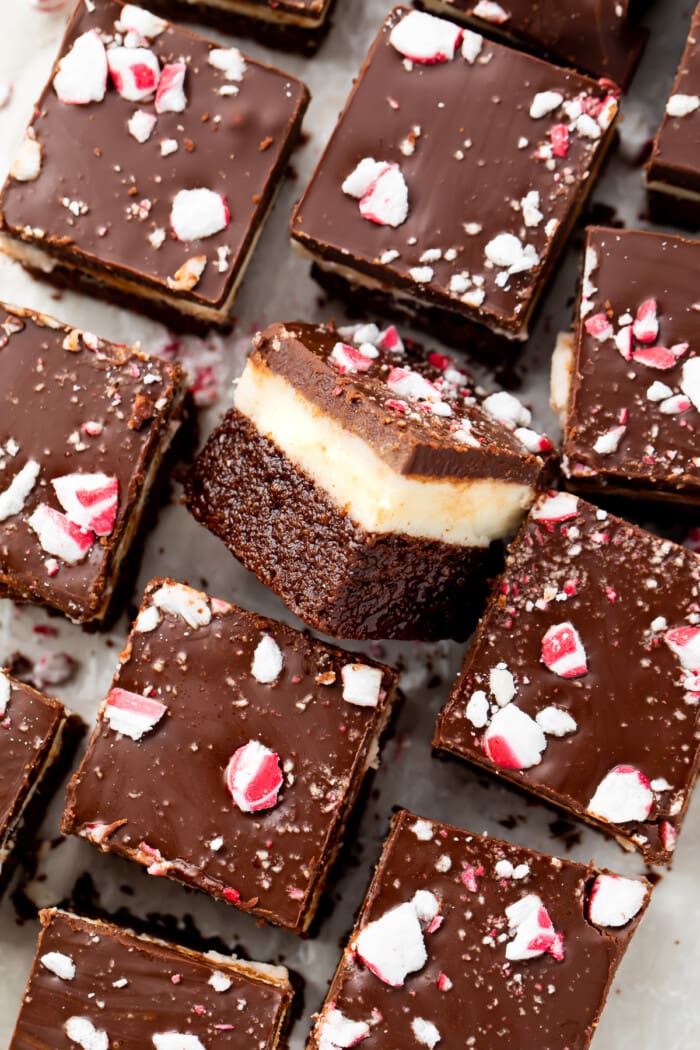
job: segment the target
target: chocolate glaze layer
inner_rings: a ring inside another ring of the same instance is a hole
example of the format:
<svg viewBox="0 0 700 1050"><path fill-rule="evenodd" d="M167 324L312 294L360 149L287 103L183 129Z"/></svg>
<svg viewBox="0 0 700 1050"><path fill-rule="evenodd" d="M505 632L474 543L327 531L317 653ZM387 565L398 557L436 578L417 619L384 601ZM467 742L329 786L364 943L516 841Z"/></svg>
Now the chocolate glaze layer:
<svg viewBox="0 0 700 1050"><path fill-rule="evenodd" d="M384 290L443 307L517 337L525 334L529 316L612 134L612 125L595 140L572 130L565 158L551 156L550 128L568 121L563 106L581 94L595 111L609 92L593 81L487 40L473 65L457 51L451 61L406 68L401 54L388 42L392 28L410 13L398 6L387 18L368 55L335 130L292 219L292 237L327 265L337 265L381 283ZM399 164L408 188L408 217L398 228L378 225L361 217L357 200L340 189L363 157ZM485 246L502 233L512 234L534 249L539 260L532 268L507 277L503 288L496 282L509 272L486 261ZM528 114L536 93L558 91L564 103L538 120ZM535 226L525 226L519 202L532 191L539 193L541 218ZM468 275L467 297L480 288L486 294L482 305L471 305L463 291L449 291L452 278ZM391 261L380 261L385 252L399 252Z"/></svg>
<svg viewBox="0 0 700 1050"><path fill-rule="evenodd" d="M149 141L140 143L128 133L127 121L138 108L155 116L154 101L128 102L109 84L103 102L71 106L60 102L51 84L55 70L40 99L31 126L44 151L40 176L30 183L7 179L0 201L3 228L15 238L36 243L56 257L78 266L90 265L116 279L124 277L162 291L188 258L204 255L208 264L194 289L178 293L192 302L222 306L235 282L280 181L310 95L301 81L247 58L244 79L234 84L207 62L212 43L181 28L171 25L148 45L163 65L182 59L187 63L185 112L161 112ZM177 191L204 187L226 197L231 215L229 227L214 235L187 243L178 241L170 230L170 210ZM58 57L65 55L79 35L96 28L106 40L113 39L122 4L101 0L92 12L78 2ZM178 150L163 158L160 143L168 138L178 142ZM155 247L148 239L157 230L164 231L162 247ZM87 206L84 214L74 214L67 205L73 202Z"/></svg>
<svg viewBox="0 0 700 1050"><path fill-rule="evenodd" d="M610 78L624 88L628 87L648 38L648 31L637 24L630 11L633 4L611 0L542 0L536 3L526 0L505 0L502 9L507 15L506 20L479 17L478 5L470 0L423 0L424 6L465 21L487 33L494 33L520 46L546 56L559 63L572 66L594 76Z"/></svg>
<svg viewBox="0 0 700 1050"><path fill-rule="evenodd" d="M674 188L700 193L700 108L682 117L672 117L666 111L655 140L652 153L647 165L647 181L666 185L668 192L672 193ZM671 97L677 95L700 96L700 4L693 13L688 38L671 93ZM680 215L683 209L679 207Z"/></svg>
<svg viewBox="0 0 700 1050"><path fill-rule="evenodd" d="M537 522L538 503L509 552L504 575L498 581L456 685L436 727L434 745L475 762L577 816L605 828L629 847L637 847L648 861L669 863L700 763L696 703L684 684L681 662L664 640L665 629L696 624L700 591L700 560L695 554L579 500L572 515L560 523ZM490 685L491 670L503 662L516 682L513 703L530 717L553 705L570 714L578 728L562 737L549 736L540 763L521 771L503 769L488 758L483 749L483 729L473 726L465 707L476 690L484 690L495 712ZM647 820L613 823L594 818L586 809L603 779L615 766L631 766L653 783L668 783L653 792L653 804ZM560 677L542 663L542 639L550 628L568 621L578 632L587 657L587 674L573 678Z"/></svg>
<svg viewBox="0 0 700 1050"><path fill-rule="evenodd" d="M279 18L264 18L253 12L246 14L210 0L150 0L149 9L158 11L177 21L190 20L215 27L234 36L252 37L267 46L309 55L313 55L325 38L330 27L330 13L337 0L283 0L277 5L275 0L247 0L257 7L269 7ZM312 19L310 25L299 25L291 20L299 17Z"/></svg>
<svg viewBox="0 0 700 1050"><path fill-rule="evenodd" d="M422 350L409 344L405 350L380 349L365 372L346 372L330 358L337 343L343 343L343 336L331 327L298 322L271 325L255 337L250 362L257 369L268 370L285 378L306 398L343 427L363 439L394 470L403 475L416 475L425 477L492 478L537 486L543 471L542 457L529 454L519 440L479 407L486 395L451 359L439 354L426 355ZM429 410L429 403L408 402L386 385L393 368L417 373L435 385L450 415L439 415ZM459 439L462 421L466 421L472 439L480 444L475 448Z"/></svg>
<svg viewBox="0 0 700 1050"><path fill-rule="evenodd" d="M353 657L278 623L199 594L200 605L212 616L209 623L192 629L178 614L162 613L156 628L143 634L137 621L121 659L114 686L158 699L169 711L140 742L114 733L102 709L83 764L69 787L63 830L93 838L103 849L139 861L156 874L167 874L298 933L308 928L346 820L394 699L396 674L383 666L382 692L377 707L360 707L344 700L341 670ZM225 783L225 770L233 753L253 739L278 754L285 776L277 805L256 813L243 813L234 803ZM271 635L281 649L284 663L278 680L262 685L251 673L253 655L264 633ZM142 610L155 611L153 601L164 581L154 581L147 589Z"/></svg>
<svg viewBox="0 0 700 1050"><path fill-rule="evenodd" d="M595 927L587 918L588 897L597 869L537 853L402 811L397 815L351 937L333 981L309 1048L319 1048L324 1015L334 1007L351 1020L369 1023L369 1032L362 1045L368 1050L414 1050L419 1041L413 1026L419 1018L435 1026L445 1050L467 1047L478 1049L507 1045L515 1050L585 1050L589 1045L618 964L642 914L620 929ZM410 899L419 890L434 894L440 905L438 928L423 934L428 960L418 971L408 974L404 987L389 987L370 971L352 949L362 928ZM508 961L505 953L508 931L505 909L530 893L540 897L557 932L563 935L564 959L545 954L521 961ZM499 878L494 867L502 860L527 871L523 878Z"/></svg>
<svg viewBox="0 0 700 1050"><path fill-rule="evenodd" d="M222 540L233 554L310 626L338 638L428 638L465 637L484 605L487 578L498 565L497 549L470 548L393 533L367 533L345 513L271 441L260 434L245 416L231 409L199 455L187 485L187 503L194 517Z"/></svg>
<svg viewBox="0 0 700 1050"><path fill-rule="evenodd" d="M574 485L592 490L609 489L633 496L640 494L656 499L681 498L687 501L700 499L700 463L697 433L700 422L700 410L687 398L682 412L668 413L669 398L682 395L683 365L697 354L700 343L700 313L697 308L697 271L700 264L700 245L696 242L657 233L590 228L587 233L586 276L577 316L577 342L564 444L564 471ZM656 345L668 348L688 343L689 349L663 371L623 357L611 336L601 342L586 330L586 322L604 313L617 333L620 328L619 317L634 316L643 302L650 300L657 302L659 329L656 339L646 345L634 339L634 352ZM599 438L620 425L623 418L625 430L616 449L610 452L597 452L594 447ZM649 399L648 392L655 382L669 389Z"/></svg>
<svg viewBox="0 0 700 1050"><path fill-rule="evenodd" d="M240 1049L254 1046L264 1050L273 1050L292 997L287 982L255 973L253 965L226 958L213 958L136 935L110 924L86 920L60 911L41 912L42 931L38 942L37 953L10 1050L74 1050L77 1043L69 1037L64 1026L72 1018L83 1018L110 1041L107 1045L124 1050L138 1050L154 1046L153 1035L172 1032L200 1040L199 1045ZM74 963L75 973L71 979L62 979L42 963L42 958L56 952ZM218 992L209 982L218 973L227 989Z"/></svg>
<svg viewBox="0 0 700 1050"><path fill-rule="evenodd" d="M147 476L156 457L168 443L185 395L185 376L178 365L148 358L131 348L111 344L46 317L0 304L0 359L3 371L0 434L0 489L4 491L30 459L40 464L40 474L21 511L0 522L0 592L10 597L52 605L75 620L89 620L103 615L120 558L128 541L135 510L152 478ZM54 478L72 473L103 473L118 480L119 494L117 517L110 535L97 539L82 562L72 566L58 558L54 571L28 519L41 502L61 511L51 483ZM98 424L91 435L84 424Z"/></svg>

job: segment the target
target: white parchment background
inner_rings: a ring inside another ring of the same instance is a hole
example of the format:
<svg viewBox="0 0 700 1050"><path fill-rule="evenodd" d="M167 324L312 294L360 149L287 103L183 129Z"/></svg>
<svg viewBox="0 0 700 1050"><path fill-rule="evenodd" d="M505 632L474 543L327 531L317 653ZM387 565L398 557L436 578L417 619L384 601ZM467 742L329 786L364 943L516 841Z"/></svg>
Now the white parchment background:
<svg viewBox="0 0 700 1050"><path fill-rule="evenodd" d="M181 929L193 923L204 937L218 937L232 949L268 961L283 961L306 979L303 1011L293 1033L293 1050L303 1047L311 1012L318 1008L380 848L392 807L398 805L553 853L566 849L550 828L556 815L457 763L433 759L429 745L434 722L464 650L457 646L386 645L386 657L404 663L406 700L362 819L358 837L347 848L317 937L304 942L270 927L261 929L246 915L161 879L151 879L127 862L101 855L85 842L58 841L59 797L44 821L39 876L23 888L41 907L70 898L79 877L89 871L97 892L96 904L110 913L124 908L139 918L164 914ZM271 320L327 318L328 313L303 261L288 248L287 219L343 104L353 77L389 3L384 0L338 0L334 31L319 56L311 62L245 44L245 49L305 78L314 96L305 125L310 137L293 161L298 177L285 185L236 304L239 325L214 361L220 360L221 397L201 418L202 433L207 434L231 399L231 380L240 369L250 333ZM594 1044L596 1050L687 1050L700 1045L700 909L697 904L700 863L700 799L696 799L684 826L673 871L657 888L652 907L623 964ZM658 124L684 40L692 8L687 0L656 0L648 16L653 34L643 65L623 106L622 141L594 197L613 207L627 225L644 224L640 169L631 162ZM127 627L125 618L107 634L90 634L41 610L0 602L0 660L17 650L35 658L51 649L66 651L80 661L74 678L54 691L90 723L109 682ZM228 555L221 543L195 524L176 501L161 511L157 529L148 538L135 595L154 574L169 574L198 586L205 579L212 593L291 621L290 614ZM0 173L4 175L34 101L50 67L68 12L39 13L28 0L4 0L1 6L0 77L14 83L13 99L0 114ZM0 299L51 312L68 322L116 340L140 341L148 348L163 342L164 331L154 323L74 294L57 295L0 258ZM546 405L545 366L555 330L568 322L576 281L577 252L570 250L516 375L521 395L535 407L539 423L556 432ZM7 1047L34 951L37 923L20 919L9 893L0 906L0 1045ZM582 830L581 839L569 855L627 871L640 870L639 862L591 830ZM56 638L35 633L34 626L49 624L58 630Z"/></svg>

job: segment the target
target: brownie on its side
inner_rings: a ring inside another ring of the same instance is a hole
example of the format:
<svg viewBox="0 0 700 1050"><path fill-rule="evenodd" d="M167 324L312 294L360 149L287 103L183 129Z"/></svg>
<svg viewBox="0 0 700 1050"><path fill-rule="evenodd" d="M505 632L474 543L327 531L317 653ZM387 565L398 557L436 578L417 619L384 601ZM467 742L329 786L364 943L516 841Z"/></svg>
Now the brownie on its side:
<svg viewBox="0 0 700 1050"><path fill-rule="evenodd" d="M285 969L211 953L206 955L130 932L108 923L84 918L54 909L40 912L42 928L28 985L9 1050L108 1050L111 1046L126 1050L201 1050L213 1046L226 1050L274 1050L279 1044L293 995Z"/></svg>
<svg viewBox="0 0 700 1050"><path fill-rule="evenodd" d="M361 1043L366 1050L415 1050L417 1044L433 1049L510 1047L514 1050L585 1050L589 1047L617 967L648 903L651 887L644 879L630 879L474 834L402 811L396 817L355 927L335 975L308 1046L310 1050L331 1050Z"/></svg>
<svg viewBox="0 0 700 1050"><path fill-rule="evenodd" d="M536 504L509 555L504 575L497 584L461 673L435 730L435 746L479 765L615 836L624 847L638 849L648 862L669 864L700 764L697 716L700 693L700 558L688 550L630 524L565 492L544 495Z"/></svg>
<svg viewBox="0 0 700 1050"><path fill-rule="evenodd" d="M341 330L297 322L272 325L254 338L254 347L236 391L235 404L198 458L188 484L188 503L195 517L223 540L235 555L311 626L337 637L441 638L463 636L480 611L485 597L485 578L495 565L490 545L513 533L542 484L550 443L530 428L530 412L505 391L487 396L446 356L405 347L393 326L382 332L372 323Z"/></svg>
<svg viewBox="0 0 700 1050"><path fill-rule="evenodd" d="M66 711L61 703L12 678L7 672L0 670L0 794L0 891L6 886L17 859L17 845L41 820L40 806L51 786L52 776L60 766L66 748L70 749L73 742L69 738L78 734L80 721Z"/></svg>
<svg viewBox="0 0 700 1050"><path fill-rule="evenodd" d="M50 605L78 623L104 618L126 554L137 534L147 498L181 418L187 389L184 374L179 366L146 357L130 347L112 344L41 315L0 304L0 352L3 374L0 409L0 594L13 599Z"/></svg>
<svg viewBox="0 0 700 1050"><path fill-rule="evenodd" d="M639 498L700 503L700 446L697 435L700 419L700 320L696 276L700 267L700 243L665 234L589 227L578 309L572 367L558 395L565 409L563 472L575 489Z"/></svg>
<svg viewBox="0 0 700 1050"><path fill-rule="evenodd" d="M313 259L320 280L326 276L336 289L344 284L348 295L371 293L384 310L413 315L416 323L424 323L428 310L434 335L444 331L453 340L460 325L466 347L475 323L512 339L525 339L538 300L611 142L618 105L614 89L483 38L444 19L398 6L387 18L371 48L335 130L293 215L291 230L294 243Z"/></svg>
<svg viewBox="0 0 700 1050"><path fill-rule="evenodd" d="M438 14L464 21L474 29L495 35L514 46L542 55L559 64L576 68L589 75L610 79L626 89L633 76L650 33L638 23L637 0L537 0L504 0L503 4L482 0L422 0L422 5Z"/></svg>
<svg viewBox="0 0 700 1050"><path fill-rule="evenodd" d="M230 310L250 256L283 177L309 98L307 88L294 78L170 24L137 6L102 0L90 5L78 2L55 65L0 198L1 248L30 270L57 283L82 284L91 291L172 321L173 325L230 324Z"/></svg>
<svg viewBox="0 0 700 1050"><path fill-rule="evenodd" d="M694 12L685 49L646 170L646 180L652 217L657 221L667 222L695 230L700 227L700 3Z"/></svg>
<svg viewBox="0 0 700 1050"><path fill-rule="evenodd" d="M143 864L151 875L172 877L300 934L308 930L366 773L377 763L379 743L396 698L396 674L388 668L321 643L304 634L171 581L156 580L150 584L82 764L69 787L63 829L89 839L101 848Z"/></svg>

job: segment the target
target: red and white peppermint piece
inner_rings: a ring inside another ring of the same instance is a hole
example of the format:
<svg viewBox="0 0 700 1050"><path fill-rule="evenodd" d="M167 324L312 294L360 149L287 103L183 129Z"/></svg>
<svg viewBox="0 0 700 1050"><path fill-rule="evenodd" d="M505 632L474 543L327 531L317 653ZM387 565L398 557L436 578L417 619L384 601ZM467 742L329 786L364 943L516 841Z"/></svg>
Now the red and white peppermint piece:
<svg viewBox="0 0 700 1050"><path fill-rule="evenodd" d="M151 98L157 89L160 72L160 67L158 59L154 52L147 48L112 47L107 52L107 63L112 81L116 89L123 98L129 101L138 102Z"/></svg>
<svg viewBox="0 0 700 1050"><path fill-rule="evenodd" d="M549 135L552 146L552 152L554 157L563 158L567 156L569 148L569 131L567 125L563 124L559 124L551 127L549 131Z"/></svg>
<svg viewBox="0 0 700 1050"><path fill-rule="evenodd" d="M604 927L622 927L638 914L647 897L647 888L640 880L626 878L611 874L601 874L595 880L591 889L588 905L588 918L594 925Z"/></svg>
<svg viewBox="0 0 700 1050"><path fill-rule="evenodd" d="M398 164L392 163L383 167L360 201L359 208L362 217L376 224L396 228L406 221L408 213L408 190L404 177Z"/></svg>
<svg viewBox="0 0 700 1050"><path fill-rule="evenodd" d="M109 693L104 713L104 717L114 731L138 741L158 724L167 711L167 707L158 701L115 686Z"/></svg>
<svg viewBox="0 0 700 1050"><path fill-rule="evenodd" d="M404 344L398 331L394 325L391 325L380 333L377 339L376 346L380 349L398 353L403 353L404 349Z"/></svg>
<svg viewBox="0 0 700 1050"><path fill-rule="evenodd" d="M96 30L90 30L77 38L70 51L60 60L57 72L53 80L53 87L57 96L62 103L73 105L84 105L93 102L101 102L104 98L107 86L108 66L106 51L100 36Z"/></svg>
<svg viewBox="0 0 700 1050"><path fill-rule="evenodd" d="M324 1012L320 1020L317 1030L319 1050L332 1050L336 1048L344 1050L353 1046L369 1036L370 1028L366 1022L360 1021L354 1021L347 1017L339 1010L333 1007Z"/></svg>
<svg viewBox="0 0 700 1050"><path fill-rule="evenodd" d="M600 455L610 455L618 449L620 443L626 432L627 428L625 425L618 425L607 430L597 438L593 445L593 451Z"/></svg>
<svg viewBox="0 0 700 1050"><path fill-rule="evenodd" d="M522 770L538 765L547 746L545 735L537 723L516 705L512 703L496 712L483 736L483 749L488 758L501 768Z"/></svg>
<svg viewBox="0 0 700 1050"><path fill-rule="evenodd" d="M192 628L196 629L208 625L211 621L211 609L206 595L186 585L175 583L166 583L153 593L151 600L156 608L181 618ZM140 616L147 610L143 610Z"/></svg>
<svg viewBox="0 0 700 1050"><path fill-rule="evenodd" d="M109 1050L109 1038L106 1032L99 1029L86 1017L72 1016L63 1025L64 1030L69 1039L84 1050Z"/></svg>
<svg viewBox="0 0 700 1050"><path fill-rule="evenodd" d="M688 343L684 343L668 348L658 346L648 347L639 349L633 352L632 357L633 361L658 370L668 370L674 367L679 359L683 356L688 349Z"/></svg>
<svg viewBox="0 0 700 1050"><path fill-rule="evenodd" d="M164 66L159 78L155 102L155 109L158 114L169 112L183 112L188 104L184 89L184 85L187 69L185 62L174 62Z"/></svg>
<svg viewBox="0 0 700 1050"><path fill-rule="evenodd" d="M230 211L225 197L208 188L198 188L189 190L182 190L178 192L173 201L170 218L171 226L178 240L186 242L209 237L227 228L230 222Z"/></svg>
<svg viewBox="0 0 700 1050"><path fill-rule="evenodd" d="M163 33L167 27L168 23L140 6L132 4L125 4L120 14L116 26L120 32L132 32L145 39L154 39Z"/></svg>
<svg viewBox="0 0 700 1050"><path fill-rule="evenodd" d="M575 518L578 512L578 500L576 496L569 493L562 492L558 493L550 493L539 500L532 512L532 520L552 524L557 524Z"/></svg>
<svg viewBox="0 0 700 1050"><path fill-rule="evenodd" d="M342 666L341 675L343 686L343 700L359 707L377 707L381 694L381 688L383 675L381 669L360 663L353 663Z"/></svg>
<svg viewBox="0 0 700 1050"><path fill-rule="evenodd" d="M371 358L366 356L354 347L346 343L340 342L336 342L330 355L329 358L336 366L341 374L364 372L368 371L373 362Z"/></svg>
<svg viewBox="0 0 700 1050"><path fill-rule="evenodd" d="M436 64L452 60L456 49L462 38L462 29L450 21L417 11L411 11L392 29L389 39L390 44L402 55L412 61L421 64Z"/></svg>
<svg viewBox="0 0 700 1050"><path fill-rule="evenodd" d="M680 385L682 392L688 396L696 410L700 411L700 357L693 357L683 363L682 372L682 376Z"/></svg>
<svg viewBox="0 0 700 1050"><path fill-rule="evenodd" d="M142 144L148 141L157 123L157 119L154 115L143 110L136 110L129 119L127 125L130 135L138 142Z"/></svg>
<svg viewBox="0 0 700 1050"><path fill-rule="evenodd" d="M436 402L441 400L440 393L436 386L430 381L418 373L410 369L396 367L391 369L387 378L387 387L400 398L410 401L421 401Z"/></svg>
<svg viewBox="0 0 700 1050"><path fill-rule="evenodd" d="M688 411L692 406L689 398L684 395L675 395L661 402L659 406L659 410L662 414L669 415L676 415Z"/></svg>
<svg viewBox="0 0 700 1050"><path fill-rule="evenodd" d="M683 625L669 629L664 636L664 641L672 651L679 659L683 669L694 672L700 672L700 627Z"/></svg>
<svg viewBox="0 0 700 1050"><path fill-rule="evenodd" d="M36 483L40 470L39 464L33 460L28 460L12 480L10 484L0 493L0 522L21 512Z"/></svg>
<svg viewBox="0 0 700 1050"><path fill-rule="evenodd" d="M527 427L531 420L531 413L516 397L505 391L498 391L485 398L481 407L490 416L510 429L518 427Z"/></svg>
<svg viewBox="0 0 700 1050"><path fill-rule="evenodd" d="M39 960L43 967L64 981L73 980L76 973L76 969L74 961L69 955L61 952L48 952L41 956Z"/></svg>
<svg viewBox="0 0 700 1050"><path fill-rule="evenodd" d="M633 351L632 325L628 324L621 327L614 337L616 346L619 352L626 361L631 360Z"/></svg>
<svg viewBox="0 0 700 1050"><path fill-rule="evenodd" d="M586 319L584 323L584 327L589 334L598 341L602 342L613 336L614 330L610 321L605 313L598 313Z"/></svg>
<svg viewBox="0 0 700 1050"><path fill-rule="evenodd" d="M674 851L677 842L678 832L676 827L667 820L662 820L659 827L660 837L663 848L669 853Z"/></svg>
<svg viewBox="0 0 700 1050"><path fill-rule="evenodd" d="M284 664L284 657L281 649L275 640L268 633L263 635L255 650L251 670L253 676L260 684L272 684L279 678Z"/></svg>
<svg viewBox="0 0 700 1050"><path fill-rule="evenodd" d="M366 157L359 161L350 174L346 177L341 185L342 192L357 199L361 199L365 195L380 173L388 166L388 162L378 161L371 157ZM341 330L342 335L346 330Z"/></svg>
<svg viewBox="0 0 700 1050"><path fill-rule="evenodd" d="M395 987L402 987L408 974L421 969L428 959L421 922L430 923L437 915L440 906L434 895L428 891L418 891L412 900L404 903L384 913L380 918L369 923L358 934L354 946L359 957L373 974L386 984Z"/></svg>
<svg viewBox="0 0 700 1050"><path fill-rule="evenodd" d="M59 501L70 521L84 529L91 530L99 536L109 535L114 529L119 504L119 483L117 478L102 473L86 474L77 472L52 479L52 485Z"/></svg>
<svg viewBox="0 0 700 1050"><path fill-rule="evenodd" d="M155 1050L206 1050L206 1048L197 1036L191 1033L185 1033L174 1031L168 1031L161 1033L157 1033L152 1036L152 1040Z"/></svg>
<svg viewBox="0 0 700 1050"><path fill-rule="evenodd" d="M491 23L500 25L508 21L511 16L501 5L491 0L480 0L473 9L473 15Z"/></svg>
<svg viewBox="0 0 700 1050"><path fill-rule="evenodd" d="M414 1017L411 1022L411 1027L416 1041L431 1050L441 1041L441 1034L437 1027L431 1022L421 1017Z"/></svg>
<svg viewBox="0 0 700 1050"><path fill-rule="evenodd" d="M588 671L586 652L577 629L569 621L550 626L542 639L541 660L553 673L563 678L574 678L584 676Z"/></svg>
<svg viewBox="0 0 700 1050"><path fill-rule="evenodd" d="M637 310L633 326L633 333L636 340L643 343L650 343L654 341L658 335L659 327L657 312L657 302L653 299L649 299L644 301Z"/></svg>
<svg viewBox="0 0 700 1050"><path fill-rule="evenodd" d="M630 821L643 821L649 816L653 802L653 793L648 779L640 770L630 766L620 765L615 767L603 778L587 807L588 813L614 823L624 823Z"/></svg>
<svg viewBox="0 0 700 1050"><path fill-rule="evenodd" d="M471 65L475 62L481 52L483 47L484 39L482 35L473 31L468 29L464 29L463 34L461 52L463 58Z"/></svg>
<svg viewBox="0 0 700 1050"><path fill-rule="evenodd" d="M563 96L560 92L552 90L548 90L536 93L530 106L529 114L532 119L539 119L551 113L558 108L564 100Z"/></svg>
<svg viewBox="0 0 700 1050"><path fill-rule="evenodd" d="M555 929L549 914L540 897L530 893L505 909L510 934L513 939L506 945L506 958L512 961L523 961L538 957L546 953L551 954L558 962L564 958L563 938Z"/></svg>
<svg viewBox="0 0 700 1050"><path fill-rule="evenodd" d="M74 565L84 560L93 545L95 538L94 534L79 527L70 521L68 517L45 503L40 503L27 521L29 525L37 535L41 546L44 551L59 558L67 564Z"/></svg>
<svg viewBox="0 0 700 1050"><path fill-rule="evenodd" d="M278 755L258 741L252 740L235 751L228 764L225 775L226 785L236 805L242 812L253 813L272 808L277 805L279 792L283 784L283 776Z"/></svg>

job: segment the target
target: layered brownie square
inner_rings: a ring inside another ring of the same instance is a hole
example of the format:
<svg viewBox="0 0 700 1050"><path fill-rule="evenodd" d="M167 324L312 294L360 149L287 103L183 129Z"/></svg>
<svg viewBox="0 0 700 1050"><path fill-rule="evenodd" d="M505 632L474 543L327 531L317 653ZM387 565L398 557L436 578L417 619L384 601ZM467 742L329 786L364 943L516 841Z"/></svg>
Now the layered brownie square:
<svg viewBox="0 0 700 1050"><path fill-rule="evenodd" d="M444 19L398 6L387 18L371 48L335 130L292 219L292 238L314 261L320 279L342 287L357 300L370 295L373 302L453 339L457 328L467 338L473 321L512 339L526 338L533 311L612 139L618 105L616 90L487 40Z"/></svg>
<svg viewBox="0 0 700 1050"><path fill-rule="evenodd" d="M79 623L104 618L125 558L136 537L148 497L181 418L187 390L184 374L178 365L149 358L130 347L108 343L88 332L72 329L48 317L0 304L0 340L3 374L0 433L0 595L52 606Z"/></svg>
<svg viewBox="0 0 700 1050"><path fill-rule="evenodd" d="M228 1050L240 1050L253 1046L260 1050L275 1050L280 1042L293 995L285 969L211 953L204 954L124 930L110 923L82 918L53 908L40 913L42 927L32 970L9 1050L94 1050L150 1048L157 1050L202 1050L213 1046Z"/></svg>
<svg viewBox="0 0 700 1050"><path fill-rule="evenodd" d="M469 832L403 811L395 817L389 838L308 1045L309 1050L331 1050L361 1043L369 1050L393 1050L397 1047L466 1047L478 1050L506 1045L514 1050L585 1050L590 1045L617 968L648 903L651 888L647 880L626 878Z"/></svg>
<svg viewBox="0 0 700 1050"><path fill-rule="evenodd" d="M657 500L679 500L687 503L700 501L700 447L696 433L700 424L700 313L696 277L700 264L700 243L665 234L589 227L578 308L575 349L568 380L562 379L560 398L565 407L563 472L575 488Z"/></svg>
<svg viewBox="0 0 700 1050"><path fill-rule="evenodd" d="M267 46L310 54L315 52L325 37L329 27L330 13L335 0L155 0L150 6L169 17L180 17L214 25L231 34L254 37Z"/></svg>
<svg viewBox="0 0 700 1050"><path fill-rule="evenodd" d="M82 764L69 787L63 829L145 866L150 875L171 877L300 934L308 930L366 774L377 763L379 743L396 698L396 674L388 668L324 644L304 634L166 579L150 583Z"/></svg>
<svg viewBox="0 0 700 1050"><path fill-rule="evenodd" d="M685 49L646 170L646 180L653 219L696 229L700 226L700 4L693 15Z"/></svg>
<svg viewBox="0 0 700 1050"><path fill-rule="evenodd" d="M610 79L623 88L629 85L647 41L649 32L639 24L639 3L635 0L572 0L563 4L560 0L542 0L535 4L528 0L504 0L503 4L485 0L422 0L422 5L432 11L464 22L476 31L494 35L512 45L546 57L559 64L573 67L595 77Z"/></svg>
<svg viewBox="0 0 700 1050"><path fill-rule="evenodd" d="M510 553L457 682L436 726L435 746L484 767L529 792L612 834L627 849L639 849L647 862L669 864L700 764L697 718L700 689L700 558L690 551L632 525L568 493L552 492L537 501Z"/></svg>
<svg viewBox="0 0 700 1050"><path fill-rule="evenodd" d="M0 669L0 751L2 758L0 765L0 890L7 884L17 858L17 846L42 819L41 806L49 792L56 774L79 732L80 721L65 710L61 703L12 678L6 671Z"/></svg>
<svg viewBox="0 0 700 1050"><path fill-rule="evenodd" d="M367 324L340 329L297 322L272 325L254 338L254 346L236 390L235 403L198 458L188 484L188 504L195 517L224 541L231 551L308 624L336 637L438 638L463 635L483 607L486 576L495 565L491 545L514 532L543 481L550 443L530 427L530 412L506 391L487 395L446 356L404 345L396 329Z"/></svg>
<svg viewBox="0 0 700 1050"><path fill-rule="evenodd" d="M283 177L309 97L305 85L281 72L246 58L234 47L222 47L174 26L136 6L101 0L86 5L80 0L71 19L55 65L0 198L3 249L31 271L72 287L78 282L90 290L181 324L226 324L245 268Z"/></svg>

